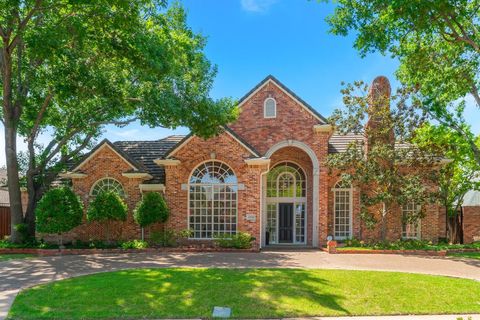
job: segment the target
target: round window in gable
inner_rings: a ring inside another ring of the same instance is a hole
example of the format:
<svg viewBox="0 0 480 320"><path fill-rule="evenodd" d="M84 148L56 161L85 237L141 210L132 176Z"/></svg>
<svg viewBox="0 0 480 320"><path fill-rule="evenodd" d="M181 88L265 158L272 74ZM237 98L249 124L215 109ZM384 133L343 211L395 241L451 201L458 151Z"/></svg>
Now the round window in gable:
<svg viewBox="0 0 480 320"><path fill-rule="evenodd" d="M271 98L267 98L264 102L264 118L276 118L276 103L275 99Z"/></svg>

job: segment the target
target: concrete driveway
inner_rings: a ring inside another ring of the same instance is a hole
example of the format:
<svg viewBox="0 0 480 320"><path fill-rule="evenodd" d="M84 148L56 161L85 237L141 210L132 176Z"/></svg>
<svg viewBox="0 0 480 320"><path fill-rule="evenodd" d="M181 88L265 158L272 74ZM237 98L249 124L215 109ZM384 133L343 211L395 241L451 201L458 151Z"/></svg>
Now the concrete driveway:
<svg viewBox="0 0 480 320"><path fill-rule="evenodd" d="M456 258L409 256L398 255L346 254L334 255L312 250L303 251L275 251L256 253L157 253L79 255L48 257L37 257L32 259L14 260L0 262L0 319L4 319L17 293L22 289L39 284L81 275L125 269L136 268L195 267L248 268L310 268L394 271L440 275L473 279L480 282L480 260Z"/></svg>

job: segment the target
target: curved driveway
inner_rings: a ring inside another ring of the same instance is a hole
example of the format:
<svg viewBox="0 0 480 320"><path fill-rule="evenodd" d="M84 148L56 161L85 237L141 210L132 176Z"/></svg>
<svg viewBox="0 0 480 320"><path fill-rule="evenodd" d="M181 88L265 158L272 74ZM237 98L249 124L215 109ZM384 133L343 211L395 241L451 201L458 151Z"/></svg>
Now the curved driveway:
<svg viewBox="0 0 480 320"><path fill-rule="evenodd" d="M81 255L47 257L37 257L32 259L14 260L0 262L0 320L5 317L17 293L22 289L38 284L81 275L133 268L192 267L258 268L311 268L365 270L394 271L430 274L467 278L480 281L480 260L457 258L429 257L395 255L387 254L383 255L369 254L340 254L336 255L312 250L303 251L274 251L258 253L153 253Z"/></svg>

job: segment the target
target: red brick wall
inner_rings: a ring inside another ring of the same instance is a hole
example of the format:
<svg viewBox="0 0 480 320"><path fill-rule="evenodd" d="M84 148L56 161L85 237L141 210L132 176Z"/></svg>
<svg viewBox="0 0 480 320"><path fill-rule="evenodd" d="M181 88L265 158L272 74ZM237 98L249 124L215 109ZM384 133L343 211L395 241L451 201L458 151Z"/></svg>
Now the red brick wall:
<svg viewBox="0 0 480 320"><path fill-rule="evenodd" d="M138 202L141 198L141 194L139 188L139 184L142 183L142 179L133 179L122 176L122 173L132 169L130 165L110 148L110 147L105 146L93 157L82 165L80 170L87 175L85 178L73 179L73 188L76 193L79 194L84 204L86 213L90 199L90 191L93 185L100 179L108 177L118 180L122 185L126 194L125 201L128 206L128 212L127 221L123 222L114 222L110 224L110 239L122 240L139 239L141 236L141 229L137 226L133 220L133 210ZM106 240L106 230L105 225L97 222L87 222L85 214L83 224L63 236L65 242L76 239L84 241L93 240ZM51 236L40 235L38 236L48 240L53 240Z"/></svg>
<svg viewBox="0 0 480 320"><path fill-rule="evenodd" d="M178 231L188 229L188 189L182 190L182 184L188 184L191 172L199 165L205 161L214 160L222 161L232 168L236 175L239 184L244 184L245 188L238 191L238 203L237 230L249 233L257 239L255 245L258 246L260 239L260 223L261 219L260 212L261 178L260 174L266 169L261 167L250 167L243 161L252 155L240 144L227 133L224 133L216 137L206 140L194 136L185 146L181 148L174 154L174 158L181 161L180 165L166 167L166 199L171 211L171 217L167 223L167 226ZM256 214L256 222L250 222L245 219L246 214ZM211 158L211 153L215 153L215 159ZM200 242L197 240L192 240L192 242Z"/></svg>
<svg viewBox="0 0 480 320"><path fill-rule="evenodd" d="M289 140L294 140L302 142L309 146L315 154L320 164L319 173L319 181L318 212L312 212L312 215L318 214L319 225L314 227L318 228L318 238L320 244L326 244L327 228L328 178L328 171L325 164L328 154L328 143L331 133L325 132L314 133L313 126L319 124L319 121L308 111L273 83L269 82L260 90L248 99L241 107L241 112L239 118L235 123L230 125L231 128L254 147L263 155L273 146L278 143ZM272 97L277 101L277 113L276 118L264 118L263 109L265 98Z"/></svg>
<svg viewBox="0 0 480 320"><path fill-rule="evenodd" d="M463 208L463 229L464 243L470 243L480 241L480 206L467 206Z"/></svg>
<svg viewBox="0 0 480 320"><path fill-rule="evenodd" d="M380 204L377 208L371 210L378 222L373 229L368 229L360 217L360 192L357 187L353 189L353 209L352 213L353 225L353 236L358 239L367 240L377 240L381 239L381 217L380 212L381 208ZM435 204L425 205L425 216L421 222L421 239L424 240L436 242L442 233L440 220L446 218L441 213L441 207ZM397 206L391 212L387 214L386 221L386 240L393 241L400 239L402 235L402 213L401 208ZM334 192L332 191L340 176L340 172L334 171L329 178L328 220L328 235L334 235Z"/></svg>

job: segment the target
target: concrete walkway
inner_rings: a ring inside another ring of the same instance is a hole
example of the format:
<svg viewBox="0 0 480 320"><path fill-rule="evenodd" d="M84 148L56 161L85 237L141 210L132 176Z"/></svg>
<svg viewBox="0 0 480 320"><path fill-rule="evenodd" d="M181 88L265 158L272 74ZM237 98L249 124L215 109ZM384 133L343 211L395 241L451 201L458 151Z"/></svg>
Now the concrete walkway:
<svg viewBox="0 0 480 320"><path fill-rule="evenodd" d="M31 259L5 261L0 263L0 319L4 319L17 293L22 289L39 284L81 275L125 269L138 268L184 267L265 268L311 268L365 270L394 271L440 275L473 279L480 282L480 260L457 258L429 257L393 255L348 254L332 255L323 252L311 250L303 251L277 251L257 253L163 253L153 254L149 253L123 254L78 255L55 257L38 257Z"/></svg>

